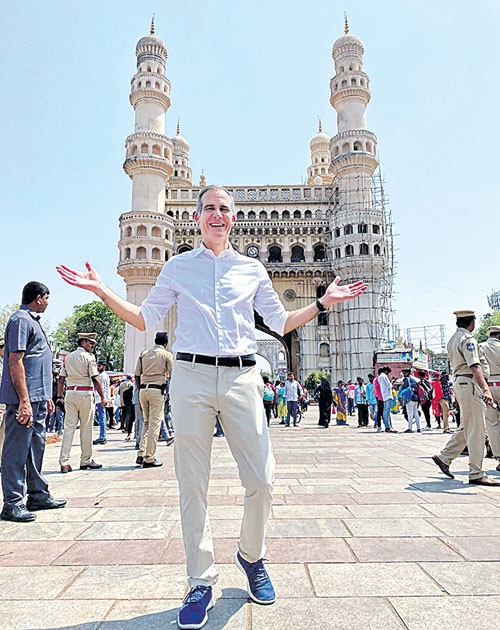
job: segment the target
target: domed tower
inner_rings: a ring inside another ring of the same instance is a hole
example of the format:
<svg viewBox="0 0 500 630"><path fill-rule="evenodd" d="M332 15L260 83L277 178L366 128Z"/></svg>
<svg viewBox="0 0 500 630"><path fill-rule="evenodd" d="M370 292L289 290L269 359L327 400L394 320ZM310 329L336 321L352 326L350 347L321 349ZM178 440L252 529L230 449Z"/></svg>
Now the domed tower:
<svg viewBox="0 0 500 630"><path fill-rule="evenodd" d="M330 143L330 137L326 134L322 132L321 118L318 127L318 133L312 138L310 143L311 159L311 164L307 170L308 178L307 185L321 185L331 183L332 176L329 172L331 157L329 145Z"/></svg>
<svg viewBox="0 0 500 630"><path fill-rule="evenodd" d="M177 126L176 135L172 139L172 144L173 150L172 154L173 158L173 174L170 178L169 183L169 188L184 187L191 187L192 183L192 172L189 166L189 152L190 148L188 142L180 134L180 125L178 121Z"/></svg>
<svg viewBox="0 0 500 630"><path fill-rule="evenodd" d="M165 114L170 106L170 83L165 74L168 53L164 43L154 32L154 22L152 19L150 34L140 39L136 46L137 70L131 81L130 102L135 112L135 130L125 141L126 156L123 168L132 180L132 193L131 210L120 217L120 232L118 273L125 279L127 299L135 304L141 304L153 285L164 263L173 253L174 228L172 217L165 215L165 187L169 177L173 174L173 143L165 135ZM126 328L124 369L130 371L134 370L136 358L141 351L153 343L155 331L142 333L127 324ZM165 328L161 324L158 329Z"/></svg>
<svg viewBox="0 0 500 630"><path fill-rule="evenodd" d="M379 346L388 318L383 309L384 281L388 268L386 245L386 219L383 205L375 202L372 194L374 173L378 165L376 153L377 141L375 134L367 130L365 111L370 100L369 77L363 70L363 44L358 37L349 33L349 26L346 18L344 35L335 41L332 51L335 75L331 80L331 103L337 113L337 134L330 139L332 187L332 210L330 214L331 245L331 257L335 270L345 282L362 279L368 281L369 290L354 303L348 305L339 310L342 344L343 369L346 376L365 375L373 366L373 353Z"/></svg>

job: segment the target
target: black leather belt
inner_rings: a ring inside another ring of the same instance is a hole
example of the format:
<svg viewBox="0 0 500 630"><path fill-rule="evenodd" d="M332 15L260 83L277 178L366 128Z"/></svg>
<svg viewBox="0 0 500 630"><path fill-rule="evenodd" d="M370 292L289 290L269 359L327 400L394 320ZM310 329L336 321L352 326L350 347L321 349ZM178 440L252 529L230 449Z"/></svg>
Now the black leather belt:
<svg viewBox="0 0 500 630"><path fill-rule="evenodd" d="M253 354L231 357L218 357L187 353L179 352L175 355L177 360L224 367L244 367L256 365L255 355Z"/></svg>
<svg viewBox="0 0 500 630"><path fill-rule="evenodd" d="M140 389L146 389L150 388L157 389L161 390L163 387L163 385L151 384L141 384L140 387Z"/></svg>

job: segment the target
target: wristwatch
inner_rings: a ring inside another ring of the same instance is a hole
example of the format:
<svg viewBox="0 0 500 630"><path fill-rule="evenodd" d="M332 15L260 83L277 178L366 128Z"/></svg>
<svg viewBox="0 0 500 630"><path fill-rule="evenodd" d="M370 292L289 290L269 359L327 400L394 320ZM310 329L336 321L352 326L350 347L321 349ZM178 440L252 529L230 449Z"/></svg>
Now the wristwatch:
<svg viewBox="0 0 500 630"><path fill-rule="evenodd" d="M315 303L317 308L320 312L324 312L328 310L321 302L319 298L317 298Z"/></svg>

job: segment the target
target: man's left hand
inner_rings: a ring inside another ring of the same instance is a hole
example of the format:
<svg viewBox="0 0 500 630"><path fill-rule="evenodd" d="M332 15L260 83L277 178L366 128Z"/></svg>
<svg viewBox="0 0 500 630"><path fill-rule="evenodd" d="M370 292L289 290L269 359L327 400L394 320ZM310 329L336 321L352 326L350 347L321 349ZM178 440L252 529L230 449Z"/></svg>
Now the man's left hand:
<svg viewBox="0 0 500 630"><path fill-rule="evenodd" d="M352 284L341 286L339 285L340 281L340 277L338 275L333 282L328 287L325 293L321 298L321 302L327 309L334 304L352 299L364 293L368 287L368 284L363 281L359 281Z"/></svg>
<svg viewBox="0 0 500 630"><path fill-rule="evenodd" d="M49 399L47 402L47 411L48 415L52 415L55 411L55 407L54 403L52 399Z"/></svg>

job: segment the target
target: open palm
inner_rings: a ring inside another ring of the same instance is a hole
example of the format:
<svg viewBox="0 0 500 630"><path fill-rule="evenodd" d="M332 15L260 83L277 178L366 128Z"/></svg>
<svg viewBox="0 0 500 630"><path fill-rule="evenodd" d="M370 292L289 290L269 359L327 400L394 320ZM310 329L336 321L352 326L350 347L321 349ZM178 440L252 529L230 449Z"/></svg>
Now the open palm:
<svg viewBox="0 0 500 630"><path fill-rule="evenodd" d="M86 272L81 272L70 268L65 265L60 265L56 267L56 269L64 281L73 286L96 293L104 287L103 283L97 271L93 268L89 262L85 262L85 266L87 270Z"/></svg>

